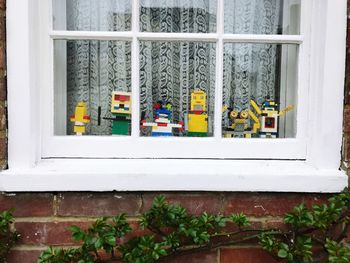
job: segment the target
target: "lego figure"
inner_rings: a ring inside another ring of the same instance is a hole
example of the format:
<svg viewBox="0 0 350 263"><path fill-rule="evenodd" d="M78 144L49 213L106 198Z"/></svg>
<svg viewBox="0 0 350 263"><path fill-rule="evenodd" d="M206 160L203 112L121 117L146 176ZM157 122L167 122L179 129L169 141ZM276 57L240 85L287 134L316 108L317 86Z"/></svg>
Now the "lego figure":
<svg viewBox="0 0 350 263"><path fill-rule="evenodd" d="M278 125L279 117L284 115L289 111L293 109L295 107L292 105L290 105L286 108L280 111L278 109L278 104L274 101L267 98L263 103L260 109L253 99L252 101L251 99L251 105L252 105L254 109L260 117L259 118L261 125L259 132L259 137L264 138L277 138L278 136Z"/></svg>
<svg viewBox="0 0 350 263"><path fill-rule="evenodd" d="M260 127L260 122L258 118L250 109L245 111L239 111L241 112L231 109L229 109L229 111L228 115L232 122L232 123L229 127L225 128L223 132L224 136L228 138L232 137L243 138L251 138L253 134L254 135L257 134L258 130Z"/></svg>
<svg viewBox="0 0 350 263"><path fill-rule="evenodd" d="M206 94L203 90L195 89L191 94L191 102L190 109L189 113L185 115L185 129L189 132L186 134L190 137L208 137L208 115L206 109Z"/></svg>
<svg viewBox="0 0 350 263"><path fill-rule="evenodd" d="M112 117L104 117L104 119L111 120L112 120L112 135L130 135L131 115L131 94L130 92L126 92L114 91L113 93L112 91L111 102L111 111Z"/></svg>
<svg viewBox="0 0 350 263"><path fill-rule="evenodd" d="M74 131L76 134L77 135L81 135L85 133L86 131L86 127L84 126L90 122L90 117L87 113L87 107L85 102L81 101L79 101L75 109L75 114L70 117L70 121L73 122L74 122Z"/></svg>
<svg viewBox="0 0 350 263"><path fill-rule="evenodd" d="M170 103L166 103L164 104L160 102L159 102L154 105L155 113L155 121L153 122L146 122L146 120L142 120L141 123L141 127L144 128L148 127L152 127L152 131L151 135L154 136L171 136L173 135L172 131L174 128L183 129L183 125L182 123L176 124L171 123L171 109L172 107Z"/></svg>

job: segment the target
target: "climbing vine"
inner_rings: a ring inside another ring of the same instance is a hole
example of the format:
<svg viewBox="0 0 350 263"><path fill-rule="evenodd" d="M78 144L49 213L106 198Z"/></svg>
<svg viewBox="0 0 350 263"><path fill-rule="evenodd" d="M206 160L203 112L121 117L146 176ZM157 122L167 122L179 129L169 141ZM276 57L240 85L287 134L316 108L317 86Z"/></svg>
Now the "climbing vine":
<svg viewBox="0 0 350 263"><path fill-rule="evenodd" d="M13 210L8 210L10 211L4 211L0 213L0 263L7 263L6 259L9 252L13 245L19 240L20 236L13 228L12 226L13 222L13 216L12 214Z"/></svg>
<svg viewBox="0 0 350 263"><path fill-rule="evenodd" d="M235 245L249 242L258 244L275 258L289 262L319 262L346 263L350 262L350 244L344 241L350 229L350 192L346 189L344 192L329 199L328 204L315 205L311 208L307 208L304 204L300 204L284 217L285 226L281 229L257 229L252 226L247 216L242 213L227 215L203 213L197 216L190 215L185 208L178 205L169 204L163 196L156 197L151 208L141 216L138 228L133 230L127 220L127 216L123 214L110 218L101 218L97 220L86 230L73 225L70 229L73 239L81 244L78 248L63 249L50 247L40 255L38 263L63 263L118 262L143 263L164 262L179 256L219 248L223 246ZM133 232L141 229L143 234L133 237Z"/></svg>

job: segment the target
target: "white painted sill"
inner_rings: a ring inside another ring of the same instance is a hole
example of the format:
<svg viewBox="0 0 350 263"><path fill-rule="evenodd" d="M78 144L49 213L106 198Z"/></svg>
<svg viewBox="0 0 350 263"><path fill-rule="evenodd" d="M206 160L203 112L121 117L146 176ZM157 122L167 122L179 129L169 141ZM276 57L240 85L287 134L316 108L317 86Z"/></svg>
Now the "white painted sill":
<svg viewBox="0 0 350 263"><path fill-rule="evenodd" d="M0 172L0 191L12 192L35 191L133 191L249 191L272 192L317 192L332 193L341 191L348 184L348 179L344 171L333 169L317 169L310 166L304 161L224 160L203 160L121 159L96 159L92 160L82 159L48 159L42 161L32 168L24 169L11 169Z"/></svg>

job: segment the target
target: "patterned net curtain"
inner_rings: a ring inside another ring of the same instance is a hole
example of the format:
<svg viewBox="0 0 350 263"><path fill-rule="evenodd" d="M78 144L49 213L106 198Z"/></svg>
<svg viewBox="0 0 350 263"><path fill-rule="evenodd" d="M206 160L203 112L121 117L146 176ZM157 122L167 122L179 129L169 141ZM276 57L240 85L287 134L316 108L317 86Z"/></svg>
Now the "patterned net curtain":
<svg viewBox="0 0 350 263"><path fill-rule="evenodd" d="M209 115L213 117L214 109L215 77L215 45L210 43L194 42L158 42L142 41L140 46L141 64L140 86L141 114L148 120L154 120L152 105L157 101L170 102L173 106L173 122L184 121L185 114L187 113L190 106L190 99L191 93L194 89L198 88L206 92L208 97ZM143 0L141 3L141 31L152 32L162 32L201 33L216 32L216 15L209 12L216 5L215 1L203 0ZM145 136L148 132L142 131ZM182 135L180 134L175 131L176 135Z"/></svg>
<svg viewBox="0 0 350 263"><path fill-rule="evenodd" d="M91 117L91 122L87 126L87 134L94 135L111 135L111 122L102 118L109 115L111 96L113 90L124 91L131 91L131 43L124 41L98 41L78 40L76 41L67 41L67 109L68 115L72 114L78 101L86 101ZM130 30L131 26L131 3L127 0L71 0L67 2L67 26L68 30L100 31L123 31ZM67 134L72 134L72 124L68 119Z"/></svg>
<svg viewBox="0 0 350 263"><path fill-rule="evenodd" d="M250 99L254 99L260 106L268 96L274 100L279 101L280 79L280 63L279 59L281 50L281 46L268 44L236 44L230 43L224 45L224 75L223 98L223 104L238 111L245 110L249 108ZM229 10L225 18L225 33L242 34L281 34L283 0L231 0L225 2L225 10ZM227 114L224 114L223 124L227 127L229 121Z"/></svg>
<svg viewBox="0 0 350 263"><path fill-rule="evenodd" d="M140 41L140 114L148 120L153 120L153 104L159 100L171 102L173 106L173 122L182 121L189 107L191 93L196 87L206 91L208 95L208 109L210 117L214 115L215 71L216 44L192 42L170 42ZM87 102L91 117L91 122L87 128L87 134L98 135L111 135L110 121L102 120L98 126L98 118L108 115L112 90L131 91L131 43L121 41L82 41L67 41L67 73L68 79L67 98L68 116L72 113L77 102L82 100ZM223 100L225 105L241 109L248 108L250 98L255 98L260 104L268 94L273 99L278 99L278 51L276 45L226 44L224 50L224 87ZM148 32L194 32L203 33L216 32L216 14L209 12L216 5L216 1L204 0L142 0L140 12L140 30ZM67 0L68 30L109 31L125 31L131 29L131 1L125 0ZM225 33L277 34L280 30L280 11L283 4L283 0L226 0L224 10L233 10L233 15L225 16ZM67 134L71 134L73 129L68 120ZM102 111L99 117L99 107Z"/></svg>

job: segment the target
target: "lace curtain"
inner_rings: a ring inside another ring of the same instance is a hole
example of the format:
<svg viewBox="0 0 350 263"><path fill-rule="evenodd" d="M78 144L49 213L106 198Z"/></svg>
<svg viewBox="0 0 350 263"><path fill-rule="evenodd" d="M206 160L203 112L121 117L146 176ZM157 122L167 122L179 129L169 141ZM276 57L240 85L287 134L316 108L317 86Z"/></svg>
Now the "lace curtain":
<svg viewBox="0 0 350 263"><path fill-rule="evenodd" d="M189 108L190 95L194 88L199 88L206 91L208 96L208 111L210 116L214 115L215 71L216 47L214 43L185 42L170 42L140 41L140 114L148 120L153 120L153 112L152 105L159 100L171 102L173 106L173 122L182 121ZM81 100L87 102L91 117L91 122L87 128L88 134L107 135L111 133L111 122L103 119L99 124L99 118L108 115L112 90L131 91L131 46L129 42L115 41L82 41L68 41L67 47L68 103L68 115L73 114L76 103ZM261 103L265 97L278 98L279 72L278 63L278 49L276 45L232 44L224 44L224 76L223 101L225 105L241 110L247 108L252 97ZM216 32L216 16L215 1L203 0L143 0L140 12L140 30L150 32L198 32L203 33ZM75 0L67 1L68 30L102 30L106 31L119 30L125 31L131 29L130 3L126 0L121 1ZM280 11L283 1L279 0L227 0L224 9L233 12L225 16L225 33L278 34L281 20ZM72 127L70 123L67 128L68 134L72 134Z"/></svg>
<svg viewBox="0 0 350 263"><path fill-rule="evenodd" d="M280 70L278 60L280 52L280 46L268 44L233 44L229 43L224 45L224 73L223 104L238 111L249 109L250 100L253 99L260 105L264 102L265 98L269 97L274 100L279 101L279 77ZM282 18L281 14L283 5L283 1L277 0L258 0L254 1L238 0L232 1L225 1L225 8L226 12L225 21L225 33L242 34L281 34L281 30ZM225 113L223 119L223 125L227 126L229 122L228 117Z"/></svg>
<svg viewBox="0 0 350 263"><path fill-rule="evenodd" d="M73 112L78 101L86 101L92 121L87 126L87 134L94 135L111 135L111 122L102 118L109 115L111 95L113 90L126 91L131 91L131 43L124 41L98 41L79 40L75 41L67 41L67 106L68 118ZM71 0L67 2L67 26L68 30L102 31L125 31L131 29L131 6L128 0L120 0L116 1L108 0ZM72 124L68 119L67 134L72 134L73 129Z"/></svg>

